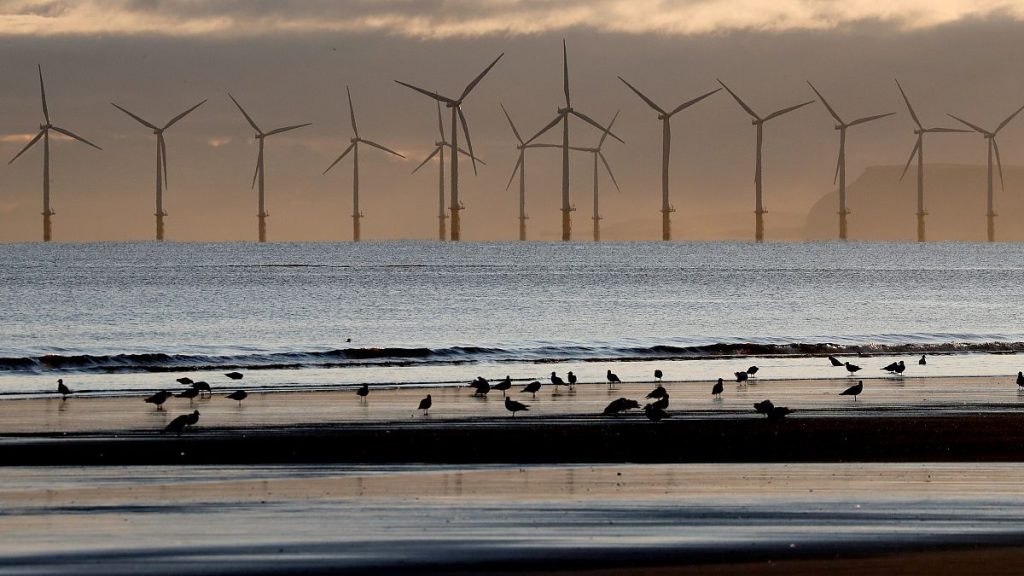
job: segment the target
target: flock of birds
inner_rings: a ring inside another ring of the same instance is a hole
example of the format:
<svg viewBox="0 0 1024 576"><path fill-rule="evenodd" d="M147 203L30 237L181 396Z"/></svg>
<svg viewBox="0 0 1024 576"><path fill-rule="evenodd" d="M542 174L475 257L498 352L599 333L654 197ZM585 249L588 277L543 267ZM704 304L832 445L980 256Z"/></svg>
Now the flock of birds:
<svg viewBox="0 0 1024 576"><path fill-rule="evenodd" d="M175 380L181 384L189 387L177 394L163 389L145 398L144 402L154 405L157 410L163 410L163 405L171 398L185 398L192 402L196 397L213 397L212 387L206 381L194 381L186 376ZM502 391L505 409L515 417L517 412L529 411L529 406L507 396L513 385L511 377L507 375L501 381L492 384L485 378L479 376L468 385L474 389L474 397L485 397L492 391ZM670 395L661 383L664 373L657 368L653 373L658 384L644 399L651 401L643 405L643 411L648 419L655 422L671 417L667 411ZM774 405L768 398L753 405L755 412L775 421L782 419L795 411L787 407ZM171 432L180 436L182 432L198 423L201 412L194 410L190 413L177 416L165 428L165 432ZM601 414L614 417L623 412L641 409L640 401L620 397L609 403ZM563 386L573 391L579 379L573 371L568 371L565 380L552 370L549 379L556 392ZM759 372L759 366L753 365L745 370L734 373L735 381L742 385ZM860 366L842 361L830 355L828 359L833 367L845 367L850 376L861 370ZM865 388L862 380L840 392L839 396L853 396L855 401ZM901 377L906 369L905 361L900 360L883 367L888 373ZM519 393L530 394L535 399L543 384L537 379L525 385ZM433 404L432 394L428 394L418 403L418 409L426 417ZM239 406L249 396L245 390L237 390L224 397L238 402ZM57 392L65 401L73 392L60 378L57 382ZM606 373L607 384L611 390L623 381L610 369ZM719 377L710 392L714 398L719 398L724 391L724 379ZM355 391L361 402L366 402L370 392L369 384L364 383ZM245 375L236 371L224 374L231 380L241 380ZM1018 387L1024 390L1024 372L1019 371L1016 380ZM926 355L922 355L918 361L919 365L927 365Z"/></svg>

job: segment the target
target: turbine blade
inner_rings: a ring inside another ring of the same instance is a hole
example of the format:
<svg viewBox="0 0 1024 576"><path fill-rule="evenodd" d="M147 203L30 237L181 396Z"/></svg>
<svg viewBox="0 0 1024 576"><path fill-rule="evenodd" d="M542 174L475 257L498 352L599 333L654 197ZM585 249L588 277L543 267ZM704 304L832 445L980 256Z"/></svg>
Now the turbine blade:
<svg viewBox="0 0 1024 576"><path fill-rule="evenodd" d="M971 130L958 129L941 127L932 128L924 129L923 132L930 133L962 133L971 132Z"/></svg>
<svg viewBox="0 0 1024 576"><path fill-rule="evenodd" d="M475 158L476 161L483 165L487 165L486 164L483 160L478 157L476 157L461 147L458 148L458 149L460 153L466 156L471 158Z"/></svg>
<svg viewBox="0 0 1024 576"><path fill-rule="evenodd" d="M442 148L440 145L434 148L433 152L424 159L410 174L414 174L421 168L425 165L433 158L439 153Z"/></svg>
<svg viewBox="0 0 1024 576"><path fill-rule="evenodd" d="M910 156L900 177L900 181L902 182L908 169L916 154L918 154L920 149L921 145L922 136L919 134Z"/></svg>
<svg viewBox="0 0 1024 576"><path fill-rule="evenodd" d="M726 91L730 93L737 102L749 115L758 120L762 120L745 102L740 99L738 95L734 92L726 85L719 79L718 81Z"/></svg>
<svg viewBox="0 0 1024 576"><path fill-rule="evenodd" d="M567 108L571 107L569 84L567 53L567 49L565 40L563 37L563 85L566 104Z"/></svg>
<svg viewBox="0 0 1024 576"><path fill-rule="evenodd" d="M1001 162L1001 158L997 141L994 137L991 138L992 142L995 153L1000 179L1001 189L1005 190L1005 184Z"/></svg>
<svg viewBox="0 0 1024 576"><path fill-rule="evenodd" d="M668 115L668 113L660 107L630 83L620 76L617 77L635 93L650 107L660 114L664 115Z"/></svg>
<svg viewBox="0 0 1024 576"><path fill-rule="evenodd" d="M75 134L68 130L55 126L51 126L52 129L58 132L81 142L99 150L102 150L102 148L87 140L82 137Z"/></svg>
<svg viewBox="0 0 1024 576"><path fill-rule="evenodd" d="M158 146L161 157L161 170L163 177L165 189L169 188L168 179L168 167L166 151L166 143L162 133L158 135Z"/></svg>
<svg viewBox="0 0 1024 576"><path fill-rule="evenodd" d="M302 123L304 124L293 125L275 129L267 133L266 136L269 136L293 130L311 125L313 123Z"/></svg>
<svg viewBox="0 0 1024 576"><path fill-rule="evenodd" d="M134 119L141 124L145 126L154 130L159 130L156 126L145 120L135 114L120 106L115 103L111 102L111 105L118 109L129 116Z"/></svg>
<svg viewBox="0 0 1024 576"><path fill-rule="evenodd" d="M346 149L323 171L322 175L328 172L346 156L348 155L351 150L355 147L356 143L352 142Z"/></svg>
<svg viewBox="0 0 1024 576"><path fill-rule="evenodd" d="M38 131L36 136L29 141L24 148L23 148L9 161L9 165L16 161L19 157L36 143L44 135L45 129Z"/></svg>
<svg viewBox="0 0 1024 576"><path fill-rule="evenodd" d="M262 134L262 132L253 120L235 98L228 92L229 97L235 104L246 119L257 133Z"/></svg>
<svg viewBox="0 0 1024 576"><path fill-rule="evenodd" d="M973 129L973 130L982 134L989 134L988 131L978 126L967 121L952 114L946 114L955 120Z"/></svg>
<svg viewBox="0 0 1024 576"><path fill-rule="evenodd" d="M814 85L808 80L807 83L818 97L831 115L839 124L844 124L843 120L840 117Z"/></svg>
<svg viewBox="0 0 1024 576"><path fill-rule="evenodd" d="M597 151L596 153L600 158L613 182L618 192L622 192L620 188L609 164L604 155L601 151Z"/></svg>
<svg viewBox="0 0 1024 576"><path fill-rule="evenodd" d="M554 148L561 149L563 145L559 144L538 143L536 144L528 144L523 147L527 148L531 149L536 148Z"/></svg>
<svg viewBox="0 0 1024 576"><path fill-rule="evenodd" d="M1002 121L993 133L993 134L997 134L1001 130L1008 124L1024 109L1024 105L1023 107L1017 109L1014 113L1009 116L1003 121Z"/></svg>
<svg viewBox="0 0 1024 576"><path fill-rule="evenodd" d="M41 65L37 65L38 73L39 77L41 94L41 101L45 119L48 124L50 123L50 119L47 102L43 77L41 70Z"/></svg>
<svg viewBox="0 0 1024 576"><path fill-rule="evenodd" d="M896 113L885 113L856 119L848 124L847 126L852 126L870 122L876 120L894 115Z"/></svg>
<svg viewBox="0 0 1024 576"><path fill-rule="evenodd" d="M252 182L251 189L254 189L259 175L262 169L263 165L263 146L260 146L255 170L254 175Z"/></svg>
<svg viewBox="0 0 1024 576"><path fill-rule="evenodd" d="M504 103L499 103L500 106L505 115L512 130L516 138L520 144L523 144L523 141L510 116L503 104Z"/></svg>
<svg viewBox="0 0 1024 576"><path fill-rule="evenodd" d="M484 77L497 63L504 55L504 53L502 53L475 78L467 85L458 100L461 103Z"/></svg>
<svg viewBox="0 0 1024 576"><path fill-rule="evenodd" d="M511 175L505 189L507 191L510 187L514 179L524 160L524 151L521 150Z"/></svg>
<svg viewBox="0 0 1024 576"><path fill-rule="evenodd" d="M620 111L618 109L613 116L607 128L603 133L599 140L597 147L597 151L601 149L605 140L613 126L619 115Z"/></svg>
<svg viewBox="0 0 1024 576"><path fill-rule="evenodd" d="M346 86L346 92L348 97L348 101L350 112L351 127L356 138L359 138L359 135L357 126L351 94L348 86Z"/></svg>
<svg viewBox="0 0 1024 576"><path fill-rule="evenodd" d="M841 156L837 156L836 170L835 171L833 184L835 185L838 181L838 178L842 161L842 157Z"/></svg>
<svg viewBox="0 0 1024 576"><path fill-rule="evenodd" d="M558 114L551 122L526 141L523 145L528 145L534 140L541 136L556 125L562 120L564 114Z"/></svg>
<svg viewBox="0 0 1024 576"><path fill-rule="evenodd" d="M772 119L783 115L813 103L814 100L803 102L803 103L785 108L772 113L765 117L764 120L765 122Z"/></svg>
<svg viewBox="0 0 1024 576"><path fill-rule="evenodd" d="M471 161L475 176L477 173L476 159L474 153L467 121L460 107L458 109L458 115L466 141L468 150L469 150Z"/></svg>
<svg viewBox="0 0 1024 576"><path fill-rule="evenodd" d="M399 84L421 93L430 97L440 102L453 105L457 103L449 98L442 96L438 94L412 85L401 81L395 80L395 82Z"/></svg>
<svg viewBox="0 0 1024 576"><path fill-rule="evenodd" d="M681 104L671 111L668 115L671 116L691 106L716 93L722 90L719 88L706 93L695 98L685 102Z"/></svg>
<svg viewBox="0 0 1024 576"><path fill-rule="evenodd" d="M207 99L205 99L181 113L173 118L165 125L163 129L166 130L192 112L207 102Z"/></svg>
<svg viewBox="0 0 1024 576"><path fill-rule="evenodd" d="M360 139L359 141L366 144L384 151L404 159L405 156L395 151L375 142L363 139Z"/></svg>
<svg viewBox="0 0 1024 576"><path fill-rule="evenodd" d="M920 128L924 128L923 127L915 112L910 103L909 99L896 78L896 83L911 116L916 125Z"/></svg>
<svg viewBox="0 0 1024 576"><path fill-rule="evenodd" d="M445 140L445 135L443 122L441 109L440 105L440 101L436 102L437 107L438 125L441 141L444 142Z"/></svg>
<svg viewBox="0 0 1024 576"><path fill-rule="evenodd" d="M582 113L575 110L571 110L570 113L574 115L588 123L592 125L603 132L607 131L608 134L617 140L621 143L625 143L622 139L612 132L611 133L610 128L606 128L598 123L588 116Z"/></svg>

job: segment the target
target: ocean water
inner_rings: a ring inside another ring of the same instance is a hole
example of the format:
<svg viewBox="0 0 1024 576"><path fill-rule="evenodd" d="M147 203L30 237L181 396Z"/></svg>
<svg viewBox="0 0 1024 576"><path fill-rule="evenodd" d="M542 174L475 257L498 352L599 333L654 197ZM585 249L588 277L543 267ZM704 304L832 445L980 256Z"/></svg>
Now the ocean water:
<svg viewBox="0 0 1024 576"><path fill-rule="evenodd" d="M1015 353L1024 349L1024 246L1017 244L879 244L621 243L480 243L391 242L354 244L164 244L148 243L0 245L0 394L50 388L57 377L86 381L92 391L160 388L182 373L218 373L232 368L261 375L260 386L456 382L480 373L535 377L566 366L585 365L598 379L609 362L625 370L658 362L680 380L701 379L748 364L749 357L779 368L776 377L806 378L835 375L821 358L827 354L910 358L914 353L940 354L941 361L919 369L917 375L1016 374Z"/></svg>

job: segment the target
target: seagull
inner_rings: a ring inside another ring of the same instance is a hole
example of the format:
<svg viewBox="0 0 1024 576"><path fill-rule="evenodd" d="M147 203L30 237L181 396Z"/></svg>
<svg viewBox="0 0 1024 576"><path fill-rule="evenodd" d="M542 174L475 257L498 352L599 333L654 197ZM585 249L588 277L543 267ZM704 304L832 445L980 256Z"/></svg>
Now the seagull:
<svg viewBox="0 0 1024 576"><path fill-rule="evenodd" d="M192 388L202 393L204 392L212 397L212 390L210 386L207 382L204 381L192 382Z"/></svg>
<svg viewBox="0 0 1024 576"><path fill-rule="evenodd" d="M603 410L603 415L618 415L619 412L632 409L639 409L639 403L636 401L624 398L619 398L613 401Z"/></svg>
<svg viewBox="0 0 1024 576"><path fill-rule="evenodd" d="M753 406L756 412L768 416L775 407L773 403L767 399L766 400L756 403Z"/></svg>
<svg viewBox="0 0 1024 576"><path fill-rule="evenodd" d="M622 383L618 376L609 369L606 374L606 377L609 383L609 388L613 387L617 384Z"/></svg>
<svg viewBox="0 0 1024 576"><path fill-rule="evenodd" d="M484 378L479 376L469 385L475 388L474 396L479 397L485 397L489 392L491 388L490 383Z"/></svg>
<svg viewBox="0 0 1024 576"><path fill-rule="evenodd" d="M842 362L833 356L829 355L828 358L830 362L833 367L839 367L844 365L843 362Z"/></svg>
<svg viewBox="0 0 1024 576"><path fill-rule="evenodd" d="M176 395L175 393L175 397L180 398L186 398L190 400L190 405L192 405L193 399L197 397L200 393L199 389L193 388L189 388Z"/></svg>
<svg viewBox="0 0 1024 576"><path fill-rule="evenodd" d="M717 383L713 386L712 393L713 396L720 396L724 389L724 383L722 378L718 378Z"/></svg>
<svg viewBox="0 0 1024 576"><path fill-rule="evenodd" d="M565 385L565 382L553 371L551 374L550 379L551 383L555 386L557 391L558 386Z"/></svg>
<svg viewBox="0 0 1024 576"><path fill-rule="evenodd" d="M1017 377L1016 382L1019 387L1024 387L1024 372L1019 371Z"/></svg>
<svg viewBox="0 0 1024 576"><path fill-rule="evenodd" d="M369 393L369 388L367 383L364 383L356 392L357 396L359 396L361 400L365 400Z"/></svg>
<svg viewBox="0 0 1024 576"><path fill-rule="evenodd" d="M504 379L492 386L492 389L496 390L501 391L504 397L506 397L506 392L511 388L512 384L511 378L507 375Z"/></svg>
<svg viewBox="0 0 1024 576"><path fill-rule="evenodd" d="M62 379L58 379L57 384L57 392L62 395L62 400L66 400L68 395L72 394L72 391L64 384Z"/></svg>
<svg viewBox="0 0 1024 576"><path fill-rule="evenodd" d="M670 415L661 408L659 408L651 404L649 404L644 407L645 414L649 420L657 422L663 419L670 418Z"/></svg>
<svg viewBox="0 0 1024 576"><path fill-rule="evenodd" d="M187 423L186 423L188 427L194 426L199 420L200 414L198 410L194 410L192 414L187 415L188 417Z"/></svg>
<svg viewBox="0 0 1024 576"><path fill-rule="evenodd" d="M418 409L423 411L424 416L428 415L428 411L432 404L432 398L429 393L426 397L421 400L418 406Z"/></svg>
<svg viewBox="0 0 1024 576"><path fill-rule="evenodd" d="M227 396L228 399L236 400L240 407L242 400L246 399L248 395L246 391L242 390L239 390L232 393Z"/></svg>
<svg viewBox="0 0 1024 576"><path fill-rule="evenodd" d="M861 370L861 368L848 362L843 363L851 376L856 372L860 370Z"/></svg>
<svg viewBox="0 0 1024 576"><path fill-rule="evenodd" d="M904 361L901 360L898 364L894 371L895 371L895 373L901 376L904 371L905 371L906 367Z"/></svg>
<svg viewBox="0 0 1024 576"><path fill-rule="evenodd" d="M528 406L522 403L515 401L510 398L506 397L504 401L505 407L508 411L512 412L512 416L514 417L517 411L527 411L529 410Z"/></svg>
<svg viewBox="0 0 1024 576"><path fill-rule="evenodd" d="M787 415L794 411L786 407L773 407L766 415L769 421L774 421L781 420Z"/></svg>
<svg viewBox="0 0 1024 576"><path fill-rule="evenodd" d="M919 365L927 365L926 355L922 355L918 362Z"/></svg>
<svg viewBox="0 0 1024 576"><path fill-rule="evenodd" d="M654 407L662 410L666 409L669 405L669 395L665 394L664 396L655 401L652 405Z"/></svg>
<svg viewBox="0 0 1024 576"><path fill-rule="evenodd" d="M187 425L190 415L185 414L176 417L165 427L164 432L173 432L179 437Z"/></svg>
<svg viewBox="0 0 1024 576"><path fill-rule="evenodd" d="M233 380L239 380L243 378L243 374L236 371L234 372L225 373L224 375L229 378Z"/></svg>
<svg viewBox="0 0 1024 576"><path fill-rule="evenodd" d="M894 374L899 366L899 362L893 362L881 369L883 370Z"/></svg>
<svg viewBox="0 0 1024 576"><path fill-rule="evenodd" d="M749 376L755 376L759 369L756 365L749 367L746 371Z"/></svg>
<svg viewBox="0 0 1024 576"><path fill-rule="evenodd" d="M152 395L144 400L146 403L150 403L155 405L158 410L162 410L162 405L165 401L173 395L165 390L163 390Z"/></svg>
<svg viewBox="0 0 1024 576"><path fill-rule="evenodd" d="M740 383L745 382L748 380L748 373L744 371L740 371L742 372L735 372L734 374L736 378L736 381Z"/></svg>
<svg viewBox="0 0 1024 576"><path fill-rule="evenodd" d="M654 373L654 377L660 382L662 380L663 374L662 370L658 369L655 369Z"/></svg>
<svg viewBox="0 0 1024 576"><path fill-rule="evenodd" d="M568 382L570 390L574 390L576 384L578 380L577 376L570 370L567 375Z"/></svg>
<svg viewBox="0 0 1024 576"><path fill-rule="evenodd" d="M190 378L186 377L182 377L175 380L180 384L188 386L193 384L193 380Z"/></svg>
<svg viewBox="0 0 1024 576"><path fill-rule="evenodd" d="M659 399L668 395L667 391L662 385L658 385L655 389L646 395L646 398L650 399L652 398Z"/></svg>
<svg viewBox="0 0 1024 576"><path fill-rule="evenodd" d="M537 381L532 381L523 388L522 393L532 393L534 400L536 397L536 392L540 390L541 386L541 382Z"/></svg>
<svg viewBox="0 0 1024 576"><path fill-rule="evenodd" d="M858 384L851 386L844 391L839 395L852 395L856 401L857 397L863 390L863 381L859 381Z"/></svg>

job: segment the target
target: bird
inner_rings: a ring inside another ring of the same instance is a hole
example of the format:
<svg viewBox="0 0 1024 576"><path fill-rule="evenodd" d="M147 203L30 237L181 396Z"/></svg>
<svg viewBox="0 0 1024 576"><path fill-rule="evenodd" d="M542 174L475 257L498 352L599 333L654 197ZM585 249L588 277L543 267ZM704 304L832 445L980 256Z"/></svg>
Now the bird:
<svg viewBox="0 0 1024 576"><path fill-rule="evenodd" d="M843 391L840 395L852 395L856 401L858 395L863 391L863 381L859 381L857 384L850 387Z"/></svg>
<svg viewBox="0 0 1024 576"><path fill-rule="evenodd" d="M902 373L905 371L906 367L904 361L901 360L898 364L894 371L898 375L902 376Z"/></svg>
<svg viewBox="0 0 1024 576"><path fill-rule="evenodd" d="M533 396L533 398L536 398L536 392L539 391L542 385L540 381L532 381L523 388L522 393L531 393Z"/></svg>
<svg viewBox="0 0 1024 576"><path fill-rule="evenodd" d="M72 392L69 387L64 384L62 379L58 379L57 384L57 392L62 395L62 400L66 400L67 396L73 393Z"/></svg>
<svg viewBox="0 0 1024 576"><path fill-rule="evenodd" d="M357 396L359 396L361 400L365 400L369 393L369 388L367 383L364 383L356 392Z"/></svg>
<svg viewBox="0 0 1024 576"><path fill-rule="evenodd" d="M193 380L191 378L187 377L183 377L176 379L176 381L181 384L186 386L191 385L193 384Z"/></svg>
<svg viewBox="0 0 1024 576"><path fill-rule="evenodd" d="M759 370L759 368L755 365L749 367L746 371L749 376L750 376L754 377Z"/></svg>
<svg viewBox="0 0 1024 576"><path fill-rule="evenodd" d="M485 397L489 392L491 388L489 381L482 377L479 376L469 385L475 389L474 396L479 397Z"/></svg>
<svg viewBox="0 0 1024 576"><path fill-rule="evenodd" d="M190 415L186 414L175 417L165 428L163 432L173 432L179 437L187 425Z"/></svg>
<svg viewBox="0 0 1024 576"><path fill-rule="evenodd" d="M565 385L565 383L555 372L551 372L550 380L552 384L556 387L556 391L558 386Z"/></svg>
<svg viewBox="0 0 1024 576"><path fill-rule="evenodd" d="M189 427L194 426L199 420L200 414L198 410L194 410L191 414L187 415L188 416L187 425Z"/></svg>
<svg viewBox="0 0 1024 576"><path fill-rule="evenodd" d="M492 386L492 389L496 390L501 391L504 397L506 397L506 391L510 390L512 383L511 377L507 375L504 379Z"/></svg>
<svg viewBox="0 0 1024 576"><path fill-rule="evenodd" d="M607 381L609 382L609 388L613 387L617 384L622 383L618 376L609 369L606 374Z"/></svg>
<svg viewBox="0 0 1024 576"><path fill-rule="evenodd" d="M242 390L239 390L232 393L227 396L228 399L236 400L240 407L242 400L246 399L248 395L246 391Z"/></svg>
<svg viewBox="0 0 1024 576"><path fill-rule="evenodd" d="M881 369L883 370L891 373L895 373L899 365L899 362L893 362Z"/></svg>
<svg viewBox="0 0 1024 576"><path fill-rule="evenodd" d="M637 401L624 398L619 398L613 401L603 410L603 415L618 415L619 412L632 409L639 409L639 404Z"/></svg>
<svg viewBox="0 0 1024 576"><path fill-rule="evenodd" d="M718 378L717 383L713 386L712 391L712 396L720 396L724 389L724 383L722 378Z"/></svg>
<svg viewBox="0 0 1024 576"><path fill-rule="evenodd" d="M848 362L845 362L844 364L846 368L850 375L854 375L853 374L861 369L860 367L852 364Z"/></svg>
<svg viewBox="0 0 1024 576"><path fill-rule="evenodd" d="M202 393L206 393L207 395L212 396L212 390L210 386L207 382L204 381L192 382L192 388Z"/></svg>
<svg viewBox="0 0 1024 576"><path fill-rule="evenodd" d="M840 367L844 365L845 364L833 356L829 355L828 358L830 362L833 367Z"/></svg>
<svg viewBox="0 0 1024 576"><path fill-rule="evenodd" d="M654 373L654 377L660 382L663 378L663 374L662 370L658 369L655 369Z"/></svg>
<svg viewBox="0 0 1024 576"><path fill-rule="evenodd" d="M190 400L190 406L192 403L193 399L197 397L200 393L199 389L193 388L189 388L176 395L175 393L175 397L180 398L186 398Z"/></svg>
<svg viewBox="0 0 1024 576"><path fill-rule="evenodd" d="M769 420L774 421L781 420L787 415L795 411L793 411L787 407L773 407L766 415Z"/></svg>
<svg viewBox="0 0 1024 576"><path fill-rule="evenodd" d="M651 399L651 398L658 399L667 396L668 394L666 390L662 385L658 385L656 388L646 395L646 398Z"/></svg>
<svg viewBox="0 0 1024 576"><path fill-rule="evenodd" d="M528 411L529 407L524 404L507 397L504 400L505 407L508 411L512 412L514 418L516 411Z"/></svg>
<svg viewBox="0 0 1024 576"><path fill-rule="evenodd" d="M428 415L428 411L432 404L432 398L430 394L429 394L419 402L418 409L423 411L424 416Z"/></svg>
<svg viewBox="0 0 1024 576"><path fill-rule="evenodd" d="M570 390L574 390L576 384L578 380L577 376L570 370L567 375L567 378Z"/></svg>
<svg viewBox="0 0 1024 576"><path fill-rule="evenodd" d="M154 394L144 400L146 403L150 403L155 405L158 410L162 410L162 404L166 402L166 400L172 396L172 394L166 390L162 390Z"/></svg>
<svg viewBox="0 0 1024 576"><path fill-rule="evenodd" d="M926 355L922 355L918 362L919 365L927 365Z"/></svg>
<svg viewBox="0 0 1024 576"><path fill-rule="evenodd" d="M670 415L662 409L657 407L652 404L649 404L644 407L645 414L649 420L657 422L663 419L670 418Z"/></svg>
<svg viewBox="0 0 1024 576"><path fill-rule="evenodd" d="M243 378L243 374L236 371L234 372L225 373L224 375L229 378L233 380L239 380Z"/></svg>
<svg viewBox="0 0 1024 576"><path fill-rule="evenodd" d="M773 403L767 399L766 400L753 404L755 412L768 416L775 407Z"/></svg>
<svg viewBox="0 0 1024 576"><path fill-rule="evenodd" d="M1024 372L1019 371L1017 377L1016 382L1019 387L1024 387Z"/></svg>
<svg viewBox="0 0 1024 576"><path fill-rule="evenodd" d="M740 371L742 372L735 372L734 374L736 378L736 381L740 383L744 382L748 380L748 373L744 371Z"/></svg>
<svg viewBox="0 0 1024 576"><path fill-rule="evenodd" d="M669 396L670 395L666 394L655 401L652 406L659 409L664 410L669 406Z"/></svg>

